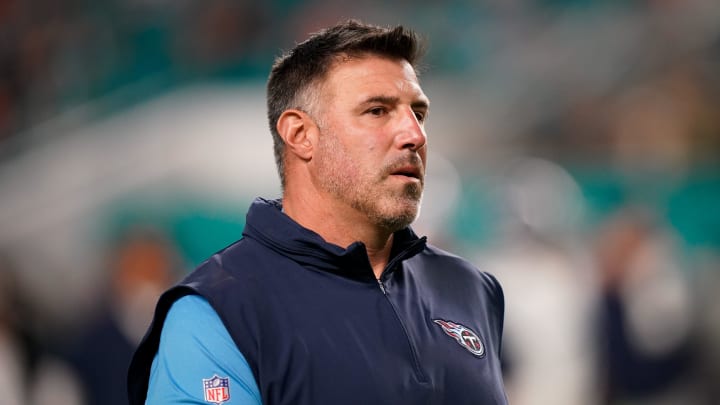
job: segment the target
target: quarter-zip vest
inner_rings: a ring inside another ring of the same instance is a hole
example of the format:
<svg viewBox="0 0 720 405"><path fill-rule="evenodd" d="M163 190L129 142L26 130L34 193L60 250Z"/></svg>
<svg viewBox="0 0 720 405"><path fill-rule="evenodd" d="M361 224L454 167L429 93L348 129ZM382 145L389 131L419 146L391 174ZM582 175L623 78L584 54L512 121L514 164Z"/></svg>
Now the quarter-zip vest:
<svg viewBox="0 0 720 405"><path fill-rule="evenodd" d="M495 279L458 257L426 244L425 238L418 238L409 228L395 233L391 258L379 281L374 276L364 245L358 242L345 249L325 242L319 235L302 227L281 212L280 202L257 199L249 210L242 239L210 258L178 285L165 293L159 300L152 325L134 356L129 373L130 404L145 404L151 364L158 347L163 322L172 303L188 293L204 296L218 314L238 348L248 361L260 390L263 404L312 405L357 404L369 405L438 404L507 404L499 365L504 306L502 291Z"/></svg>

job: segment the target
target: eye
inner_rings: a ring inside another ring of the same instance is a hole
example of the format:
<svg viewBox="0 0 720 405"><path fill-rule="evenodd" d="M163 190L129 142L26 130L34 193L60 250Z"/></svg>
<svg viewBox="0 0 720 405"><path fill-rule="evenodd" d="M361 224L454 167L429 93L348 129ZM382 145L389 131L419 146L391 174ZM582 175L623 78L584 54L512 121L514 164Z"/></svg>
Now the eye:
<svg viewBox="0 0 720 405"><path fill-rule="evenodd" d="M385 107L379 106L378 107L374 107L367 110L367 114L368 113L374 116L378 116L379 117L384 115L387 111Z"/></svg>
<svg viewBox="0 0 720 405"><path fill-rule="evenodd" d="M423 111L415 111L414 113L416 118L419 123L423 123L425 121L427 113Z"/></svg>

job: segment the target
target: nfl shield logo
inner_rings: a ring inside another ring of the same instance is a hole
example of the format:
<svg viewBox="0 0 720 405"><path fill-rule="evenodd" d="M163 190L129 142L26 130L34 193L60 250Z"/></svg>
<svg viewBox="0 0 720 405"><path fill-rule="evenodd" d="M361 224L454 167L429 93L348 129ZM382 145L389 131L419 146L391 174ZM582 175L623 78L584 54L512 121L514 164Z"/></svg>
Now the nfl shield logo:
<svg viewBox="0 0 720 405"><path fill-rule="evenodd" d="M229 392L229 377L222 378L216 375L214 375L211 379L203 379L204 395L205 401L219 405L228 401L230 397Z"/></svg>

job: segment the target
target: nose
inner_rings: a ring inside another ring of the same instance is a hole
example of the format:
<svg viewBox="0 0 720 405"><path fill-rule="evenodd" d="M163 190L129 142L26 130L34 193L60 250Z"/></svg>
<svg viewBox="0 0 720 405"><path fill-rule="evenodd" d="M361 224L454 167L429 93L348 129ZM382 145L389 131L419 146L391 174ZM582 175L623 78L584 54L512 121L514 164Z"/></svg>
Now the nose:
<svg viewBox="0 0 720 405"><path fill-rule="evenodd" d="M409 149L415 152L425 146L427 137L422 123L418 121L416 114L412 108L408 107L403 110L402 117L398 134L396 137L396 141L400 149Z"/></svg>

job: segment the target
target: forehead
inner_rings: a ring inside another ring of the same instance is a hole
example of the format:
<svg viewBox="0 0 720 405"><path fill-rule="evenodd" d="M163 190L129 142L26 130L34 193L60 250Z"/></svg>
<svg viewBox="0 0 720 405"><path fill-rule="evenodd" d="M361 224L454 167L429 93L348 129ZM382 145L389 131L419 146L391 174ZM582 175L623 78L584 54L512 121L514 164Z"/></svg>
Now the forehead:
<svg viewBox="0 0 720 405"><path fill-rule="evenodd" d="M360 100L372 95L383 95L403 98L428 100L420 85L415 71L411 64L401 59L393 59L371 55L367 56L340 59L333 65L326 76L323 88L334 98L340 97Z"/></svg>

